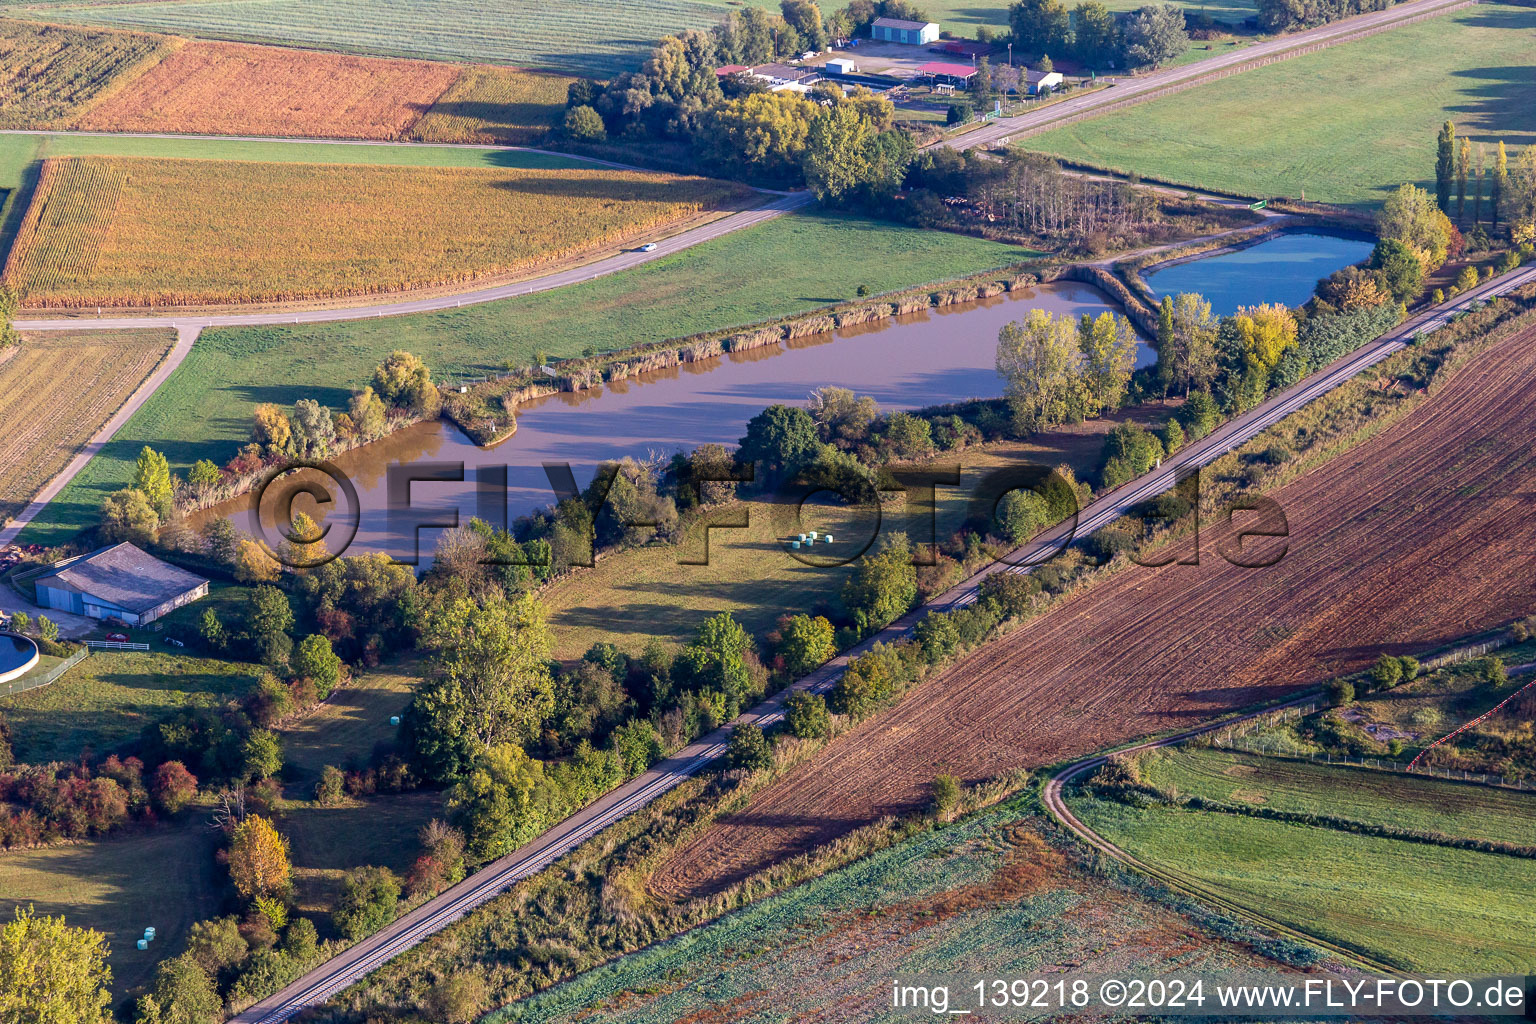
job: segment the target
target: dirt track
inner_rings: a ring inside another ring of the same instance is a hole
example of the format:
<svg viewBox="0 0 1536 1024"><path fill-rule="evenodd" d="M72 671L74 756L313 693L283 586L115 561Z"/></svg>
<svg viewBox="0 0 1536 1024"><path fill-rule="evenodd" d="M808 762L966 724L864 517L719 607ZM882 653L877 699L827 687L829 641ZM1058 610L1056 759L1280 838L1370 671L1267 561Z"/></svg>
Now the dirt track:
<svg viewBox="0 0 1536 1024"><path fill-rule="evenodd" d="M1290 521L1290 552L1271 569L1237 569L1215 555L1216 531L1208 530L1202 565L1124 571L965 661L832 744L819 758L763 792L746 810L710 829L658 870L650 883L657 894L682 899L726 886L771 863L886 815L919 806L934 775L945 771L976 781L1015 767L1045 765L1145 734L1194 724L1215 714L1361 667L1383 652L1409 653L1530 611L1536 599L1529 553L1536 538L1536 393L1536 328L1496 345L1451 378L1439 393L1385 433L1276 493Z"/></svg>

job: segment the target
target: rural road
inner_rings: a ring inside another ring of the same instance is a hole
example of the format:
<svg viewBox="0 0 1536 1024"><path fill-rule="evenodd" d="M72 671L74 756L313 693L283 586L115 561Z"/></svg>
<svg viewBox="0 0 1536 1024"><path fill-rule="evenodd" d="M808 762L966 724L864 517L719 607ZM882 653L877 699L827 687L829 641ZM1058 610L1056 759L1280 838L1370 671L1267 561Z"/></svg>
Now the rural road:
<svg viewBox="0 0 1536 1024"><path fill-rule="evenodd" d="M1097 755L1070 764L1048 780L1041 794L1042 803L1050 815L1081 840L1102 854L1159 881L1170 888L1279 934L1325 948L1347 962L1371 972L1393 974L1396 968L1352 949L1299 930L1228 900L1173 873L1143 862L1096 832L1080 820L1067 805L1064 794L1067 785L1105 763L1113 755L1135 753L1178 744L1194 737L1278 711L1310 702L1317 694L1312 693L1234 718L1227 718L1172 735L1122 748L1110 754Z"/></svg>
<svg viewBox="0 0 1536 1024"><path fill-rule="evenodd" d="M1476 0L1410 0L1379 11L1355 16L1299 32L1285 35L1230 53L1136 77L1120 78L1110 88L1055 102L1035 111L1008 118L1000 118L984 126L939 144L960 150L996 144L1055 125L1104 112L1248 69L1248 65L1292 56L1394 27L1405 22L1444 13Z"/></svg>
<svg viewBox="0 0 1536 1024"><path fill-rule="evenodd" d="M1279 420L1405 347L1416 333L1441 327L1459 310L1526 284L1536 283L1536 265L1492 279L1452 300L1416 315L1397 328L1265 402L1168 458L1160 468L1105 495L1084 508L1075 523L1054 528L889 626L767 700L556 825L533 842L492 863L424 905L230 1020L232 1024L278 1024L342 991L374 969L580 845L591 836L681 784L723 754L732 728L740 723L769 727L784 718L783 702L795 690L827 691L851 660L878 643L889 643L906 636L929 611L961 608L977 600L980 581L997 571L1027 571L1077 536L1085 536L1124 514L1128 509L1168 489L1194 469L1204 466Z"/></svg>
<svg viewBox="0 0 1536 1024"><path fill-rule="evenodd" d="M1141 861L1082 822L1067 805L1064 792L1069 784L1105 763L1111 756L1134 753L1182 743L1189 739L1285 709L1309 703L1318 696L1313 692L1249 713L1213 722L1169 736L1153 739L1108 753L1089 757L1067 765L1048 780L1041 794L1042 804L1058 822L1100 853L1158 880L1170 887L1276 932L1326 948L1343 958L1371 970L1386 974L1395 973L1396 969L1348 947L1337 945L1310 933L1305 933L1211 892L1174 873ZM1496 712L1530 687L1533 683L1511 695L1489 712L1470 721L1429 746L1435 746ZM1508 667L1510 677L1536 669L1536 662Z"/></svg>
<svg viewBox="0 0 1536 1024"><path fill-rule="evenodd" d="M177 340L167 355L150 375L134 391L127 400L74 456L59 473L54 476L13 520L0 531L0 548L5 548L88 463L184 360L200 333L200 327L177 324ZM78 622L60 621L67 635L87 631L97 625L94 621L82 618ZM7 609L7 611L21 610L35 614L35 608Z"/></svg>
<svg viewBox="0 0 1536 1024"><path fill-rule="evenodd" d="M810 192L782 194L761 206L729 215L655 242L656 249L647 253L631 249L597 261L523 281L447 295L345 308L216 315L180 315L17 319L12 323L20 331L67 330L114 330L149 327L196 328L302 324L357 320L416 313L434 312L541 292L585 282L637 267L742 229L760 224L813 202Z"/></svg>

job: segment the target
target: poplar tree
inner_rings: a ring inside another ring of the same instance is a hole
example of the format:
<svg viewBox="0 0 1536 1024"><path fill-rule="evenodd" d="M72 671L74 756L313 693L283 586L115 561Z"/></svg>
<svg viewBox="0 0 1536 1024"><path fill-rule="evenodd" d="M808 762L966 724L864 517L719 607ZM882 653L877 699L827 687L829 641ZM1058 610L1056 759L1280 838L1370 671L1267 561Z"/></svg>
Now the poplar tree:
<svg viewBox="0 0 1536 1024"><path fill-rule="evenodd" d="M1452 182L1455 171L1455 129L1453 123L1448 120L1443 124L1438 137L1436 172L1436 193L1437 203L1443 212L1449 213Z"/></svg>
<svg viewBox="0 0 1536 1024"><path fill-rule="evenodd" d="M1501 207L1507 188L1507 181L1508 169L1506 148L1504 143L1501 139L1498 144L1490 190L1491 208L1491 226L1496 230L1498 226L1501 212Z"/></svg>
<svg viewBox="0 0 1536 1024"><path fill-rule="evenodd" d="M1475 226L1480 225L1482 213L1485 169L1485 146L1479 142L1476 152L1476 160L1474 170L1474 195L1473 222Z"/></svg>
<svg viewBox="0 0 1536 1024"><path fill-rule="evenodd" d="M1464 222L1465 209L1467 196L1467 184L1471 158L1471 147L1468 139L1462 138L1459 145L1456 168L1456 173L1458 190L1457 209L1456 217L1458 224Z"/></svg>

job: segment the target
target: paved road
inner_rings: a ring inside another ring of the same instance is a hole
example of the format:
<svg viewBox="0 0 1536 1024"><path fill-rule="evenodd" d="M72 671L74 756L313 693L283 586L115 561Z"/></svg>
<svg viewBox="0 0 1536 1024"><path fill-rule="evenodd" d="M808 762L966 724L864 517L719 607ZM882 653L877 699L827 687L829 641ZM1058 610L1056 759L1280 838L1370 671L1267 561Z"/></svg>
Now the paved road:
<svg viewBox="0 0 1536 1024"><path fill-rule="evenodd" d="M12 543L20 532L85 466L183 361L200 333L201 327L189 325L176 325L177 339L169 353L152 374L139 385L127 400L53 479L49 481L20 514L0 532L0 549ZM74 633L83 632L78 623L71 623ZM95 624L82 620L88 629Z"/></svg>
<svg viewBox="0 0 1536 1024"><path fill-rule="evenodd" d="M1406 20L1415 19L1466 5L1467 0L1410 0L1381 11L1360 15L1300 32L1290 34L1212 58L1139 76L1118 79L1112 87L1049 104L1034 112L997 120L983 127L944 141L942 145L961 150L1000 143L1071 118L1078 118L1107 106L1124 104L1127 100L1151 98L1154 93L1195 84L1204 79L1243 69L1245 65L1309 47L1329 45L1374 32Z"/></svg>
<svg viewBox="0 0 1536 1024"><path fill-rule="evenodd" d="M813 198L809 193L780 194L762 206L729 215L658 241L652 252L626 251L594 262L515 283L489 287L456 294L335 309L214 315L185 314L154 316L75 317L51 319L17 319L13 325L20 330L118 329L148 327L196 328L313 323L367 319L414 313L433 312L551 290L599 278L648 263L691 247L767 221L809 204Z"/></svg>
<svg viewBox="0 0 1536 1024"><path fill-rule="evenodd" d="M553 827L532 843L487 866L427 904L232 1019L231 1024L277 1024L341 991L374 969L571 850L608 825L624 817L698 773L723 753L732 727L745 723L769 726L783 719L783 702L796 690L824 691L831 688L850 660L879 642L889 643L906 636L929 611L963 607L977 600L980 581L997 571L1026 572L1075 536L1085 536L1125 513L1128 509L1168 489L1194 468L1206 465L1286 416L1408 345L1415 334L1441 326L1458 310L1525 284L1536 283L1536 265L1495 278L1453 300L1415 316L1401 326L1181 450L1158 469L1094 501L1080 513L1075 530L1065 525L1050 531L978 573L747 712Z"/></svg>

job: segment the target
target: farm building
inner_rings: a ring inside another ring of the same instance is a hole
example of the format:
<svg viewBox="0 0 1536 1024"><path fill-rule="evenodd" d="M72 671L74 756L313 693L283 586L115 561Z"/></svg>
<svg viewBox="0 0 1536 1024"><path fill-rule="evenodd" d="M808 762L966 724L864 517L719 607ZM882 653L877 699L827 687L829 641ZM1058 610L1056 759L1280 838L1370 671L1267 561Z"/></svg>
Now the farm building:
<svg viewBox="0 0 1536 1024"><path fill-rule="evenodd" d="M749 70L746 66L734 64L730 64L718 68L714 71L718 78L724 78L738 73L745 72Z"/></svg>
<svg viewBox="0 0 1536 1024"><path fill-rule="evenodd" d="M837 74L854 74L857 70L857 65L853 60L845 58L835 58L826 62L825 69L828 73Z"/></svg>
<svg viewBox="0 0 1536 1024"><path fill-rule="evenodd" d="M1052 92L1062 87L1064 80L1062 74L1054 71L1048 72L1043 72L1032 70L1025 70L1022 76L1029 94L1042 94Z"/></svg>
<svg viewBox="0 0 1536 1024"><path fill-rule="evenodd" d="M938 24L882 17L876 19L870 27L873 40L911 45L924 45L935 42L939 36L940 29Z"/></svg>
<svg viewBox="0 0 1536 1024"><path fill-rule="evenodd" d="M970 79L977 73L975 68L970 65L935 61L927 63L917 69L917 74L931 79L935 85L968 87Z"/></svg>
<svg viewBox="0 0 1536 1024"><path fill-rule="evenodd" d="M808 91L810 85L819 80L819 76L815 71L780 63L770 63L751 68L750 72L754 77L769 81L771 91Z"/></svg>
<svg viewBox="0 0 1536 1024"><path fill-rule="evenodd" d="M88 554L59 562L33 581L39 606L97 619L116 619L134 627L148 624L171 611L207 595L209 581L167 563L126 542L101 548Z"/></svg>

